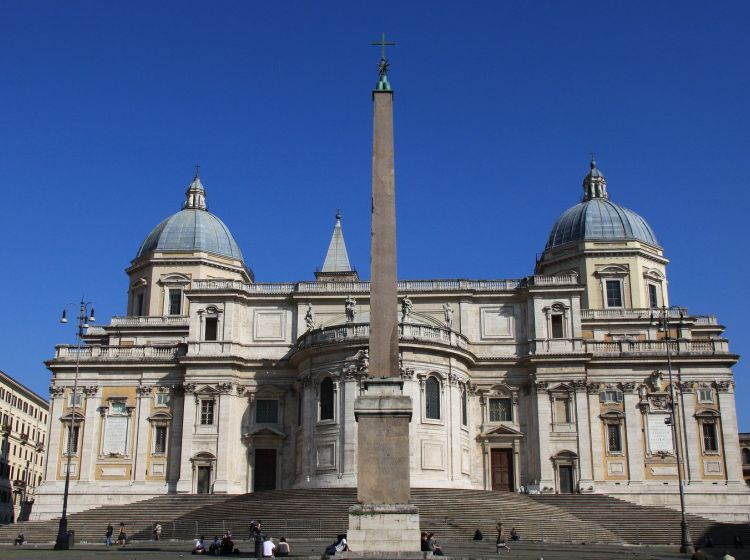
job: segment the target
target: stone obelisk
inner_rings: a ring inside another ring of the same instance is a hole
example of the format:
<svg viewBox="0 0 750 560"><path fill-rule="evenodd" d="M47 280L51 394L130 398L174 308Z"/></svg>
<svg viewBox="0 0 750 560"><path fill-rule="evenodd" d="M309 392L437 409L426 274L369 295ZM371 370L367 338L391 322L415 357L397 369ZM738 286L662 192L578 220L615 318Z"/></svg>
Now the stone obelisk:
<svg viewBox="0 0 750 560"><path fill-rule="evenodd" d="M379 44L382 50L379 66L379 81L373 93L374 114L372 180L371 266L369 374L363 382L363 392L355 401L354 410L358 425L358 454L357 458L358 504L349 509L349 546L355 554L379 551L404 554L420 550L418 509L408 503L410 496L410 464L409 427L412 411L411 398L403 394L403 380L400 374L398 344L398 304L396 266L395 184L393 128L393 92L387 78L388 65L384 49L387 44L384 34Z"/></svg>

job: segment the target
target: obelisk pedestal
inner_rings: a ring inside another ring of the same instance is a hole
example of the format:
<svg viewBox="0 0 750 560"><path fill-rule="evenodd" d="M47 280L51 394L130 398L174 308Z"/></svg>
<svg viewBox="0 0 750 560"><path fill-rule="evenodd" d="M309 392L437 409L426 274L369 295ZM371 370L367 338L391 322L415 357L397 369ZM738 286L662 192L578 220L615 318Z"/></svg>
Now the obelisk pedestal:
<svg viewBox="0 0 750 560"><path fill-rule="evenodd" d="M403 381L397 377L371 378L364 382L365 394L355 400L354 410L358 425L358 504L349 508L349 528L347 537L351 551L360 552L388 551L392 553L415 552L420 550L420 534L418 509L409 503L410 491L409 424L412 412L411 398L403 395Z"/></svg>
<svg viewBox="0 0 750 560"><path fill-rule="evenodd" d="M410 459L409 428L412 412L411 398L403 394L403 381L399 370L396 257L395 185L393 128L393 94L387 77L388 63L383 52L380 62L380 78L373 94L374 114L373 139L371 258L369 376L363 383L363 392L354 402L355 419L358 423L358 453L357 458L358 504L349 509L349 528L347 537L352 556L420 557L420 533L418 509L410 503ZM386 46L384 35L379 45Z"/></svg>

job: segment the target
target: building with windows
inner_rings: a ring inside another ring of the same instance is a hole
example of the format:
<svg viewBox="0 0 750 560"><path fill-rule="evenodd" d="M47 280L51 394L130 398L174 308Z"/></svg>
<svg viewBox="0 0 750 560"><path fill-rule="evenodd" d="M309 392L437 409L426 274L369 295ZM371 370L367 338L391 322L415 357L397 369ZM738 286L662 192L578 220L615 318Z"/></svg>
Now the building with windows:
<svg viewBox="0 0 750 560"><path fill-rule="evenodd" d="M37 488L42 482L45 463L46 438L48 417L48 402L38 395L0 370L0 523L9 523L27 519L34 503Z"/></svg>
<svg viewBox="0 0 750 560"><path fill-rule="evenodd" d="M739 442L741 450L741 455L743 474L744 479L747 484L750 485L750 433L739 433Z"/></svg>
<svg viewBox="0 0 750 560"><path fill-rule="evenodd" d="M666 256L652 228L640 215L611 201L604 176L593 160L583 180L583 197L552 225L546 247L531 276L501 280L406 280L398 282L399 300L392 303L399 320L400 377L414 405L410 428L412 487L484 489L503 492L606 493L639 503L677 505L678 468L685 477L688 511L724 520L750 513L750 492L743 481L732 368L736 361L717 319L670 307ZM47 365L52 372L48 466L35 511L42 518L59 514L69 452L72 512L107 503L124 503L168 493L246 493L265 489L356 486L357 428L353 405L368 375L369 286L350 265L339 214L321 270L305 282L258 283L228 227L207 209L205 189L198 173L188 187L182 209L154 227L126 270L129 280L126 314L85 332L83 349L61 344ZM671 416L670 370L678 403L676 419ZM80 367L78 395L72 393L77 363Z"/></svg>

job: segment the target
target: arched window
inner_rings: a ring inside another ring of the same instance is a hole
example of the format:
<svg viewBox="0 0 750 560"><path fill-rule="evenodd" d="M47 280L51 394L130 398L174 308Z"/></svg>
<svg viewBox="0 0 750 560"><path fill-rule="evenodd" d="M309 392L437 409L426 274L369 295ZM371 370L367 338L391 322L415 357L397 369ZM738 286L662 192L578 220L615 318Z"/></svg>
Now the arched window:
<svg viewBox="0 0 750 560"><path fill-rule="evenodd" d="M434 377L429 377L426 382L425 388L426 400L426 419L440 419L440 385L438 380Z"/></svg>
<svg viewBox="0 0 750 560"><path fill-rule="evenodd" d="M334 388L332 380L329 378L325 378L320 385L320 420L334 420Z"/></svg>
<svg viewBox="0 0 750 560"><path fill-rule="evenodd" d="M750 465L750 449L746 448L742 448L742 463L745 465Z"/></svg>

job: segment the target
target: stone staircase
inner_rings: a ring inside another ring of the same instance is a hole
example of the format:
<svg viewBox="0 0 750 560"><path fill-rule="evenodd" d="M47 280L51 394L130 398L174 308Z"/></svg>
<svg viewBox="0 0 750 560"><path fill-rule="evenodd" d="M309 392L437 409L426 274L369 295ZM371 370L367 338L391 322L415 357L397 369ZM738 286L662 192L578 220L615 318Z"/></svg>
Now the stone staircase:
<svg viewBox="0 0 750 560"><path fill-rule="evenodd" d="M637 544L666 544L679 542L679 513L669 509L638 506L611 497L598 495L534 496L472 490L412 489L412 503L419 506L422 530L434 531L440 539L469 540L479 528L487 539L494 539L496 521L502 521L507 534L514 526L527 541L624 543ZM162 524L162 539L189 540L201 535L211 538L229 528L237 539L246 539L250 519L262 519L264 531L276 538L284 536L290 539L333 539L336 534L345 532L348 524L348 507L356 502L356 489L302 489L261 492L241 495L167 495L124 506L105 506L69 515L68 527L75 532L77 542L103 542L107 522L112 523L116 532L120 522L125 522L129 540L151 540L153 523L158 522ZM53 542L57 534L58 520L26 522L0 527L0 542L9 542L21 531L30 543ZM688 522L695 540L710 532L716 543L730 542L736 532L741 532L744 542L750 542L750 530L744 527L721 524L691 515Z"/></svg>
<svg viewBox="0 0 750 560"><path fill-rule="evenodd" d="M667 508L638 505L606 495L588 494L581 495L571 494L543 494L528 497L538 503L553 506L580 519L596 520L597 524L611 532L618 537L619 542L633 544L661 545L681 543L681 515L678 511ZM745 544L750 542L750 526L742 524L721 523L695 515L687 514L686 518L693 542L699 544L706 536L710 536L716 545L733 543L735 535L739 534Z"/></svg>

